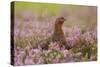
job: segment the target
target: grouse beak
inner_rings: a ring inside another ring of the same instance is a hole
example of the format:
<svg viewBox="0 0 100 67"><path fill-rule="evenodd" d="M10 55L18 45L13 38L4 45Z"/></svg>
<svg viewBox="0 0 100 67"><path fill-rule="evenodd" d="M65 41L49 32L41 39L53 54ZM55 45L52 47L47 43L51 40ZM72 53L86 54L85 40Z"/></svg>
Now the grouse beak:
<svg viewBox="0 0 100 67"><path fill-rule="evenodd" d="M66 21L65 17L64 20L65 21Z"/></svg>

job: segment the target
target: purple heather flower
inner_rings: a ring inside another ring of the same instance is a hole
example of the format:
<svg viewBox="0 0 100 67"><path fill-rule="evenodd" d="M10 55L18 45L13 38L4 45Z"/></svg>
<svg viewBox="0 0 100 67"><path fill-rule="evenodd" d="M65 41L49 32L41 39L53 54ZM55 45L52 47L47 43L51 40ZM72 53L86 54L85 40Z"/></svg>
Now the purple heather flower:
<svg viewBox="0 0 100 67"><path fill-rule="evenodd" d="M26 56L25 60L24 58L24 63L25 65L34 64L33 60L31 56Z"/></svg>
<svg viewBox="0 0 100 67"><path fill-rule="evenodd" d="M60 50L59 43L58 45L55 41L54 44L52 41L49 46L50 48L48 49L51 49Z"/></svg>
<svg viewBox="0 0 100 67"><path fill-rule="evenodd" d="M82 36L87 43L90 44L88 43L93 43L94 41L91 35L91 32L87 32L82 35Z"/></svg>
<svg viewBox="0 0 100 67"><path fill-rule="evenodd" d="M60 51L63 53L64 57L67 57L69 54L68 50L62 50L64 51Z"/></svg>
<svg viewBox="0 0 100 67"><path fill-rule="evenodd" d="M41 57L37 60L39 61L35 64L43 64L44 63L44 59Z"/></svg>
<svg viewBox="0 0 100 67"><path fill-rule="evenodd" d="M72 47L73 46L75 45L76 39L73 37L67 37L66 39L67 45Z"/></svg>

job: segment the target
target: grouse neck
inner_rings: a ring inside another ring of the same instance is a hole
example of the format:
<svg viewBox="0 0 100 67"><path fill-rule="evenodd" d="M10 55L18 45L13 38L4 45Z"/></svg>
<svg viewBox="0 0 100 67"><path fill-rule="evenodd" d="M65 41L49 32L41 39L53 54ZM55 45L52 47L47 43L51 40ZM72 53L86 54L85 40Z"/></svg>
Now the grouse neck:
<svg viewBox="0 0 100 67"><path fill-rule="evenodd" d="M55 24L54 30L54 34L57 35L62 35L62 33L63 35L62 24Z"/></svg>

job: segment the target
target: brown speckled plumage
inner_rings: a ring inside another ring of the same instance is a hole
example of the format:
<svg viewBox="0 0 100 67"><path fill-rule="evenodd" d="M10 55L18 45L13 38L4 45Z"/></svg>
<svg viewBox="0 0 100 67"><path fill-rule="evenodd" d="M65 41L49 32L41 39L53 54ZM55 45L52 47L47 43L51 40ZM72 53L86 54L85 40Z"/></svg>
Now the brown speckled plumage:
<svg viewBox="0 0 100 67"><path fill-rule="evenodd" d="M65 49L70 49L70 47L66 44L66 40L64 36L63 29L62 31L62 26L64 22L66 19L64 17L60 17L56 19L55 22L54 30L52 35L50 35L52 36L48 38L39 42L38 44L41 48L42 46L42 49L48 49L48 44L49 46L50 42L57 42L58 43L60 47L65 46L67 48Z"/></svg>

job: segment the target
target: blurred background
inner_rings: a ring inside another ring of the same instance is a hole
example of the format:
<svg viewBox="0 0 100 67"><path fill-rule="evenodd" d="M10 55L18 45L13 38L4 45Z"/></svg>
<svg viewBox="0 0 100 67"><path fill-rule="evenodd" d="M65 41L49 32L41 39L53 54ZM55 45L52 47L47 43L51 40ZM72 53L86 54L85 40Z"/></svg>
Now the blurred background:
<svg viewBox="0 0 100 67"><path fill-rule="evenodd" d="M72 27L73 25L77 25L83 28L88 28L86 29L91 28L98 26L97 25L97 7L95 6L90 6L74 5L70 5L72 4L67 5L63 4L64 5L58 4L42 3L35 3L27 2L29 3L23 2L15 2L15 20L24 21L30 21L28 22L33 21L48 22L49 24L49 21L53 22L51 21L55 20L55 18L60 16L64 16L67 20L64 25L67 27Z"/></svg>

